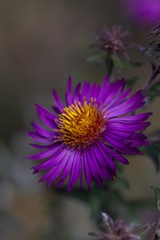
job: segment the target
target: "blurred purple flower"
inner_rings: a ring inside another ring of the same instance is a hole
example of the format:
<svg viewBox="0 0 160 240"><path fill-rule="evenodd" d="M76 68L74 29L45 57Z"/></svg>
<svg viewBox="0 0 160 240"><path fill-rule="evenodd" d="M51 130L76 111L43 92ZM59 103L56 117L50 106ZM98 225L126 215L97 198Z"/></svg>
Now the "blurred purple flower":
<svg viewBox="0 0 160 240"><path fill-rule="evenodd" d="M79 83L72 94L72 82L69 78L66 94L66 106L61 101L54 89L53 96L55 104L53 107L54 113L50 112L41 106L36 104L37 114L45 126L41 126L38 122L33 122L32 125L34 132L29 132L29 136L39 144L30 144L34 147L43 150L39 153L28 157L29 159L41 161L39 164L33 167L34 173L45 171L44 175L41 177L40 181L46 181L48 185L56 181L56 187L60 187L68 177L68 191L71 191L79 179L81 187L85 178L88 189L90 189L93 180L102 188L104 180L112 180L116 174L116 161L127 164L127 159L121 154L139 154L138 146L147 145L146 136L142 134L143 130L151 124L148 122L144 122L152 113L147 113L135 115L128 115L144 105L144 97L141 90L129 97L131 90L125 90L125 81L122 79L115 82L110 82L107 76L100 87L95 83L91 86L88 82L83 82L82 87Z"/></svg>
<svg viewBox="0 0 160 240"><path fill-rule="evenodd" d="M160 19L160 0L123 0L124 2L125 12L127 12L137 23L141 23L143 25L153 24L159 21Z"/></svg>
<svg viewBox="0 0 160 240"><path fill-rule="evenodd" d="M97 35L95 43L90 46L95 49L98 52L102 53L102 58L111 57L115 56L116 55L125 59L128 59L129 57L127 53L127 48L131 46L132 46L128 41L128 40L131 35L132 34L128 31L126 31L121 27L123 26L114 26L110 29L107 27L102 28L101 33L98 35Z"/></svg>

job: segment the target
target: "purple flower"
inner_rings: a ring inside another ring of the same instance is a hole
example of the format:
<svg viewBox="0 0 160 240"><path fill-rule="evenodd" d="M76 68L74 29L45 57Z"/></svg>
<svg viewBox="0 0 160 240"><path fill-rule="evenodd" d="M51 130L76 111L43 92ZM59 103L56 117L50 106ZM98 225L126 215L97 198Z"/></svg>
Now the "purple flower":
<svg viewBox="0 0 160 240"><path fill-rule="evenodd" d="M160 20L160 1L158 0L124 0L125 6L125 10L133 19L139 23L144 24L142 25L153 24Z"/></svg>
<svg viewBox="0 0 160 240"><path fill-rule="evenodd" d="M43 126L36 122L32 122L33 132L29 132L29 136L38 143L30 145L36 148L41 149L40 153L27 157L32 160L39 161L38 165L33 167L34 173L45 171L39 182L46 181L47 186L54 182L56 187L60 187L68 178L68 191L71 191L79 179L80 181L81 189L85 178L88 189L90 190L91 184L94 180L99 186L103 186L103 180L112 180L116 175L116 169L117 161L124 164L128 163L126 158L121 154L140 154L139 147L147 144L146 137L141 132L151 124L145 121L152 113L146 113L134 115L128 115L144 105L144 97L141 90L129 97L131 90L125 90L125 81L122 79L115 82L109 82L109 78L106 77L100 87L96 82L92 85L85 81L77 86L72 94L72 81L69 77L66 95L66 105L63 105L55 90L53 92L54 104L52 113L39 105L36 105L37 113L43 124Z"/></svg>

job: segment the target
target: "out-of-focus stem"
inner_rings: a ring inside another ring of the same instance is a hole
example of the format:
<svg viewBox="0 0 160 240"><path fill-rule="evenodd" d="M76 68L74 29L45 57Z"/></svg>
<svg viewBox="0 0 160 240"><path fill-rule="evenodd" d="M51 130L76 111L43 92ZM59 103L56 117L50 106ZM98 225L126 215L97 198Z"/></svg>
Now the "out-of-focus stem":
<svg viewBox="0 0 160 240"><path fill-rule="evenodd" d="M151 76L145 83L142 89L144 94L146 94L149 89L151 86L153 82L157 77L160 73L160 64L153 72Z"/></svg>

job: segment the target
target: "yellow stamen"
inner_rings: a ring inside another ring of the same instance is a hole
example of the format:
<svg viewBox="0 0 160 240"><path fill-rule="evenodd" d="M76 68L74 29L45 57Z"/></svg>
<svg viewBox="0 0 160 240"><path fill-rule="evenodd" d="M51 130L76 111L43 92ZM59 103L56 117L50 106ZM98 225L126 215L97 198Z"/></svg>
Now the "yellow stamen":
<svg viewBox="0 0 160 240"><path fill-rule="evenodd" d="M104 131L106 127L106 119L104 115L95 102L95 99L91 99L89 103L84 99L83 104L80 102L76 103L76 102L68 107L64 108L62 114L60 114L56 122L59 129L54 129L58 134L58 135L55 140L56 141L62 141L63 143L75 148L79 147L84 148L89 145L96 141L101 135Z"/></svg>

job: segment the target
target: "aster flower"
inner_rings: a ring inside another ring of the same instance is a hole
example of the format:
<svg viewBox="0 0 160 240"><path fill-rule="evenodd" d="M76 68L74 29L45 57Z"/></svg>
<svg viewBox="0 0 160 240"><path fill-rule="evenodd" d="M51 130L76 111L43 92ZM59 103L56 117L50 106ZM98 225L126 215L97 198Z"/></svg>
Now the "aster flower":
<svg viewBox="0 0 160 240"><path fill-rule="evenodd" d="M160 18L160 1L158 0L123 0L124 2L124 6L125 12L127 12L132 19L136 21L135 22L139 23L143 25L153 24L157 22Z"/></svg>
<svg viewBox="0 0 160 240"><path fill-rule="evenodd" d="M32 122L33 132L29 132L29 136L36 142L32 146L41 150L40 153L27 157L32 160L38 161L37 165L33 167L34 173L45 171L39 182L44 181L49 185L54 182L56 187L60 187L68 178L68 191L71 191L79 180L82 189L84 180L85 179L89 191L93 180L102 188L104 180L113 180L116 175L117 163L128 164L127 160L122 154L140 154L139 147L147 144L146 136L141 133L151 123L145 121L152 113L148 113L133 115L128 115L144 105L144 97L140 91L129 97L131 90L125 90L125 81L122 79L115 82L109 82L109 78L106 76L101 86L95 83L91 85L86 81L81 84L79 83L72 94L72 81L69 77L66 95L66 105L63 104L54 89L53 96L55 104L53 107L54 112L50 112L40 105L36 105L37 113L43 124L43 126L36 122Z"/></svg>
<svg viewBox="0 0 160 240"><path fill-rule="evenodd" d="M157 223L154 221L152 221L144 225L140 226L138 226L134 223L130 223L121 218L116 219L116 221L113 221L111 217L105 213L102 212L101 215L102 219L102 223L100 227L101 228L101 232L96 233L94 232L90 232L89 235L90 235L97 238L97 240L140 240L141 238L141 234L145 232L147 232Z"/></svg>

